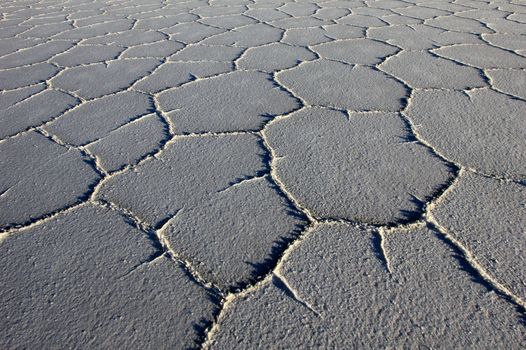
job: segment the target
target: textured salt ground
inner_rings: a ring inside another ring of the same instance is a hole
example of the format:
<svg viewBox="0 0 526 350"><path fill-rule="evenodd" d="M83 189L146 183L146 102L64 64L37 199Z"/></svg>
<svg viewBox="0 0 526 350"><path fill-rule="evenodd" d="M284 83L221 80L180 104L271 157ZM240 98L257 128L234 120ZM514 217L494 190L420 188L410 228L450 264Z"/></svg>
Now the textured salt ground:
<svg viewBox="0 0 526 350"><path fill-rule="evenodd" d="M43 348L329 348L526 348L526 288L525 263L526 221L526 5L518 0L359 0L281 1L239 0L23 2L0 0L0 259L1 263L0 348Z"/></svg>

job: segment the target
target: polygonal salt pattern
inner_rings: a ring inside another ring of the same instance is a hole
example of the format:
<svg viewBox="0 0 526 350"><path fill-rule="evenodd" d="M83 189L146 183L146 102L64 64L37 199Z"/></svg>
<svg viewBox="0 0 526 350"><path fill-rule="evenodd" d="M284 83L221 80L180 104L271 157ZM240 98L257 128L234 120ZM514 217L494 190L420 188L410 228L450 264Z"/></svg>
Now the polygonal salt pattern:
<svg viewBox="0 0 526 350"><path fill-rule="evenodd" d="M443 0L321 0L317 1L229 0L74 2L0 0L0 278L3 290L1 348L169 348L453 348L525 348L524 216L526 110L526 6L519 1Z"/></svg>

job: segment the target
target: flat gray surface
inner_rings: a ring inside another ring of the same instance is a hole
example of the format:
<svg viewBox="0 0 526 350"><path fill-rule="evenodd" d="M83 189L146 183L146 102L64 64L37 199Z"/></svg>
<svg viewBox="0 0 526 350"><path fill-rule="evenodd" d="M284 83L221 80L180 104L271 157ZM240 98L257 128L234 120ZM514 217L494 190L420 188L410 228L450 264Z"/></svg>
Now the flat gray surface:
<svg viewBox="0 0 526 350"><path fill-rule="evenodd" d="M494 348L521 349L526 347L526 5L522 0L313 0L301 1L249 0L0 1L0 349L209 349Z"/></svg>

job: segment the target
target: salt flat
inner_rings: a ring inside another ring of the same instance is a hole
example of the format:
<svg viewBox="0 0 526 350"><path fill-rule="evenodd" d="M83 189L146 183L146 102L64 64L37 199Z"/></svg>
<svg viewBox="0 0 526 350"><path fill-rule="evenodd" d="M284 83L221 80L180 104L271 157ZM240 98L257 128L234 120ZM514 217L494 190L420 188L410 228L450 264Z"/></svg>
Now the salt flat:
<svg viewBox="0 0 526 350"><path fill-rule="evenodd" d="M132 349L451 348L526 349L526 3L521 0L276 0L222 0L0 1L0 349Z"/></svg>

